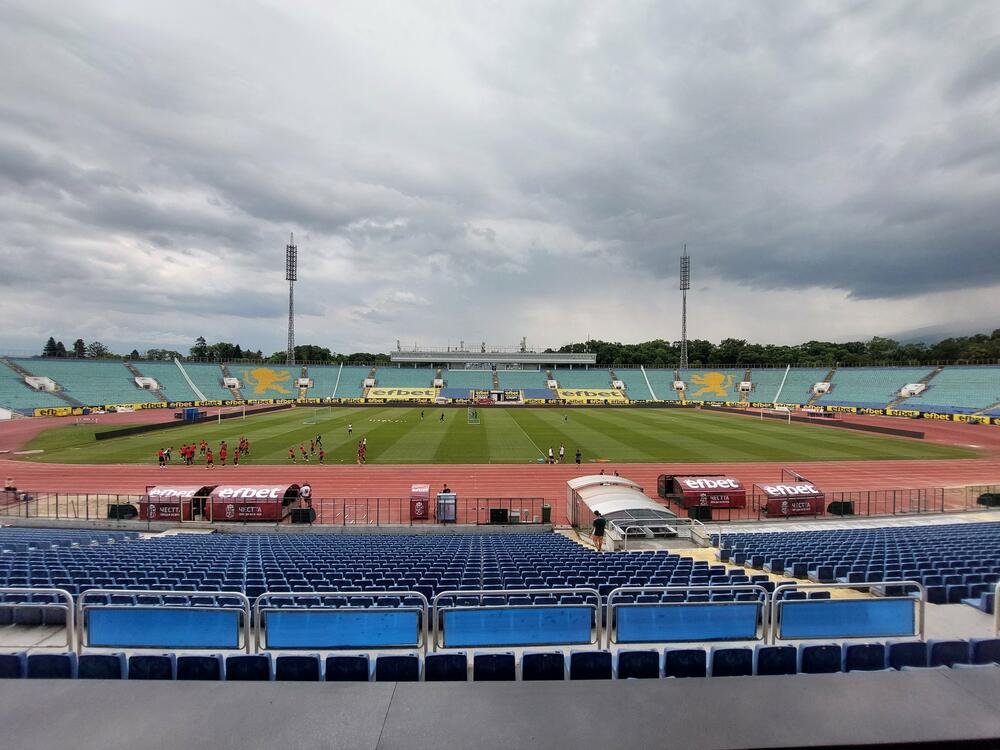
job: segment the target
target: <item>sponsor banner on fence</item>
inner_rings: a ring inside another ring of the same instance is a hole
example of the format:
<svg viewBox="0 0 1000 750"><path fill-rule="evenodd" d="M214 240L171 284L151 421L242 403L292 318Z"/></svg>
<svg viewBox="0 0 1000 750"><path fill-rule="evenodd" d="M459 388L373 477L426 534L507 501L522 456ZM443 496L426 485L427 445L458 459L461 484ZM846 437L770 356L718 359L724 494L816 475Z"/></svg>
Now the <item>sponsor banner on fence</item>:
<svg viewBox="0 0 1000 750"><path fill-rule="evenodd" d="M398 401L421 402L435 402L440 389L434 388L403 388L381 387L370 387L364 401L377 403Z"/></svg>
<svg viewBox="0 0 1000 750"><path fill-rule="evenodd" d="M616 389L581 389L583 388L569 389L561 388L556 390L557 397L565 403L602 403L606 402L623 403L627 403L628 399L623 391Z"/></svg>
<svg viewBox="0 0 1000 750"><path fill-rule="evenodd" d="M66 406L68 407L59 407L37 408L34 409L34 416L38 417L53 416L60 417L73 415L73 407Z"/></svg>
<svg viewBox="0 0 1000 750"><path fill-rule="evenodd" d="M887 416L914 418L919 418L921 415L921 411L913 410L886 409L885 412Z"/></svg>

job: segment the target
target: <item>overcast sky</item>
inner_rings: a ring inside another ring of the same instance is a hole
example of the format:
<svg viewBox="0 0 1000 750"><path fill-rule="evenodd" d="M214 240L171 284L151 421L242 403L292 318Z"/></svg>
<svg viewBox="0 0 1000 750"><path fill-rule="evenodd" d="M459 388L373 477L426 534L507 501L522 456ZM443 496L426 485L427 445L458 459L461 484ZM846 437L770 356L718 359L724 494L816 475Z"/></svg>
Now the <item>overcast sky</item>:
<svg viewBox="0 0 1000 750"><path fill-rule="evenodd" d="M294 230L299 250L297 340L345 352L477 342L553 346L590 337L626 341L680 337L677 259L686 241L692 258L689 334L699 338L741 337L763 342L858 338L940 324L971 331L1000 328L1000 3L996 2L540 2L336 2L3 0L0 11L0 350L35 351L47 337L99 339L119 350L189 346L196 335L275 351L285 344L284 246Z"/></svg>

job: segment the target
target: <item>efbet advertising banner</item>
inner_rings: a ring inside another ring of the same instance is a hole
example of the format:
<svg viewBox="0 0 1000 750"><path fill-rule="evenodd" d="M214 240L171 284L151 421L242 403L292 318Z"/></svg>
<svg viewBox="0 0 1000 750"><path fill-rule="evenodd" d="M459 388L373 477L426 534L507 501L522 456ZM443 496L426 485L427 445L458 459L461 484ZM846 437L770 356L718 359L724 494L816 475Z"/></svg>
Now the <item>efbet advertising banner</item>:
<svg viewBox="0 0 1000 750"><path fill-rule="evenodd" d="M53 417L63 417L73 415L73 407L66 406L68 407L58 407L36 408L33 411L35 417L44 417L48 416Z"/></svg>
<svg viewBox="0 0 1000 750"><path fill-rule="evenodd" d="M399 401L414 402L434 402L438 396L439 388L404 388L382 387L370 387L366 393L365 401L371 403L378 403Z"/></svg>
<svg viewBox="0 0 1000 750"><path fill-rule="evenodd" d="M623 391L616 389L585 389L581 388L571 389L561 388L556 390L557 397L565 403L579 404L628 403L628 399Z"/></svg>

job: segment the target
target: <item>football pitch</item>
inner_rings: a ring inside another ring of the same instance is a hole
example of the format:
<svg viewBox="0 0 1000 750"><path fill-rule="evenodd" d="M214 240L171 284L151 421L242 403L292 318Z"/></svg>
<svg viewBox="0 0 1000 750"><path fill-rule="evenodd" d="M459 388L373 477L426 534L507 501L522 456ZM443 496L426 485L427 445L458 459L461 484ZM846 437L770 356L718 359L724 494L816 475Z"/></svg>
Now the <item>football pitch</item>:
<svg viewBox="0 0 1000 750"><path fill-rule="evenodd" d="M911 439L887 437L849 430L755 419L746 416L681 409L532 408L479 408L477 425L465 409L378 407L309 407L176 427L97 442L94 435L97 430L120 429L123 425L106 426L70 425L50 429L37 435L25 449L42 452L22 456L22 460L82 464L155 464L157 449L173 446L173 461L178 464L180 445L205 439L214 450L225 439L233 450L242 435L250 440L251 452L242 462L252 464L289 464L288 449L293 446L301 463L300 444L309 449L310 440L321 434L326 464L356 464L358 441L367 437L367 464L433 463L533 463L542 461L550 446L557 455L561 443L566 447L566 463L572 462L578 448L584 462L737 462L899 459L947 459L977 457L976 451Z"/></svg>

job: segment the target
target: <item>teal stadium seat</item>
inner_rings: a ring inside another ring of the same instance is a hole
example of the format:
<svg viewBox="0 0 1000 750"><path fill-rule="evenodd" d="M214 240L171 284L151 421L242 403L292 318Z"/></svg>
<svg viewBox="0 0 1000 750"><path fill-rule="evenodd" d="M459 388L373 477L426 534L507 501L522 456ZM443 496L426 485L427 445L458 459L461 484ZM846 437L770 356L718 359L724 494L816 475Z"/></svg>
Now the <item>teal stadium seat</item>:
<svg viewBox="0 0 1000 750"><path fill-rule="evenodd" d="M377 369L376 380L379 387L424 388L432 387L435 374L435 370L428 367L422 367L418 368L408 367L384 366Z"/></svg>
<svg viewBox="0 0 1000 750"><path fill-rule="evenodd" d="M35 408L54 408L67 406L66 402L56 396L44 391L36 391L25 384L22 378L16 371L0 363L0 406L24 413L30 413Z"/></svg>
<svg viewBox="0 0 1000 750"><path fill-rule="evenodd" d="M551 372L561 388L585 388L606 389L611 387L610 371L606 368L580 369L556 369Z"/></svg>
<svg viewBox="0 0 1000 750"><path fill-rule="evenodd" d="M519 390L528 389L536 389L545 388L546 378L544 371L540 370L498 370L497 373L501 389L515 389Z"/></svg>
<svg viewBox="0 0 1000 750"><path fill-rule="evenodd" d="M914 368L841 368L836 370L831 380L831 390L818 398L815 403L819 405L855 405L871 408L882 408L897 397L899 390L908 383L916 383L926 377L934 370L930 367Z"/></svg>
<svg viewBox="0 0 1000 750"><path fill-rule="evenodd" d="M673 369L654 369L646 367L645 372L655 400L666 401L675 401L679 400L677 392L673 390L673 383L675 379L675 373ZM623 372L615 371L621 376ZM640 378L642 374L640 370L639 374Z"/></svg>
<svg viewBox="0 0 1000 750"><path fill-rule="evenodd" d="M121 361L95 361L47 358L15 360L16 364L35 375L49 377L59 384L68 396L88 406L100 406L108 404L151 403L159 400L154 394L137 386L133 375Z"/></svg>
<svg viewBox="0 0 1000 750"><path fill-rule="evenodd" d="M364 394L363 384L372 368L364 366L349 366L345 365L341 370L339 377L339 382L333 395L335 398L361 398Z"/></svg>
<svg viewBox="0 0 1000 750"><path fill-rule="evenodd" d="M144 361L132 363L144 376L154 378L160 385L160 389L168 401L175 402L197 400L197 395L192 389L180 370L174 362L163 362Z"/></svg>
<svg viewBox="0 0 1000 750"><path fill-rule="evenodd" d="M742 381L746 370L712 368L680 370L680 375L687 387L685 398L690 401L708 401L712 402L739 401L738 385Z"/></svg>
<svg viewBox="0 0 1000 750"><path fill-rule="evenodd" d="M443 372L443 378L448 388L459 388L482 389L488 390L493 388L492 372L481 370L448 369Z"/></svg>
<svg viewBox="0 0 1000 750"><path fill-rule="evenodd" d="M618 377L626 386L626 394L630 400L643 401L649 401L653 400L653 396L647 384L642 370L638 369L629 369L615 368L615 373Z"/></svg>
<svg viewBox="0 0 1000 750"><path fill-rule="evenodd" d="M910 409L933 410L925 409L925 405L938 405L976 410L985 408L1000 401L1000 366L954 366L945 368L929 381L927 389L920 395L906 399L899 405L899 409Z"/></svg>
<svg viewBox="0 0 1000 750"><path fill-rule="evenodd" d="M751 371L751 381L755 384L749 398L749 402L768 403L783 403L805 405L812 396L811 389L814 384L823 380L830 370L823 368L791 368L786 376L786 368L767 368Z"/></svg>
<svg viewBox="0 0 1000 750"><path fill-rule="evenodd" d="M213 400L229 401L234 400L232 393L222 385L223 372L219 364L205 363L183 363L183 367L193 382L205 396L207 400ZM234 373L235 378L239 376Z"/></svg>

